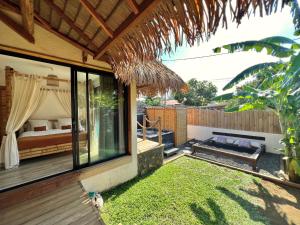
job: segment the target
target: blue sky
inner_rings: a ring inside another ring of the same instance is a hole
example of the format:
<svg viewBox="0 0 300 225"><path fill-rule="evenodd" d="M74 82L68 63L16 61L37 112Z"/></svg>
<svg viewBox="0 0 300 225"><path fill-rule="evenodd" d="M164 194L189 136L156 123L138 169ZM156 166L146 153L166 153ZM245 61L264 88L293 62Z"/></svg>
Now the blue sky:
<svg viewBox="0 0 300 225"><path fill-rule="evenodd" d="M271 36L285 36L293 38L294 29L289 7L285 7L283 10L269 16L265 16L262 18L258 16L252 16L249 18L244 18L241 25L237 27L237 24L229 24L228 30L220 28L216 33L208 42L203 42L198 45L191 47L185 45L178 48L174 54L170 55L165 55L161 58L164 60L182 58L204 56L214 54L212 49L226 44L231 43L249 40L257 40ZM218 94L223 93L222 88L232 78L240 72L248 67L258 63L276 61L276 58L263 53L249 52L240 52L231 54L207 58L179 61L163 61L164 64L182 77L184 81L194 78L201 80L211 80L218 88Z"/></svg>

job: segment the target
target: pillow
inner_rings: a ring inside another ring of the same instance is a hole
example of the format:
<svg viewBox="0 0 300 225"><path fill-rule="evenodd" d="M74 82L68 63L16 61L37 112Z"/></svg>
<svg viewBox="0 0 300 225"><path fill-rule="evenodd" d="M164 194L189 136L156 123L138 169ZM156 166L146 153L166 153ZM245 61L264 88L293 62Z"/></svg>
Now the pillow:
<svg viewBox="0 0 300 225"><path fill-rule="evenodd" d="M53 124L53 129L59 129L59 126L58 121L54 121Z"/></svg>
<svg viewBox="0 0 300 225"><path fill-rule="evenodd" d="M71 129L71 125L62 125L61 128L62 130Z"/></svg>
<svg viewBox="0 0 300 225"><path fill-rule="evenodd" d="M46 131L46 126L40 126L38 127L37 125L35 128L34 126L34 131Z"/></svg>
<svg viewBox="0 0 300 225"><path fill-rule="evenodd" d="M71 126L72 125L72 121L71 118L59 118L58 121L58 125L57 129L62 129L62 126L69 126L67 125Z"/></svg>
<svg viewBox="0 0 300 225"><path fill-rule="evenodd" d="M28 120L27 122L25 122L24 126L23 124L24 132L29 131L31 131L31 126Z"/></svg>
<svg viewBox="0 0 300 225"><path fill-rule="evenodd" d="M35 127L39 127L46 126L46 130L50 129L48 127L48 120L29 120L29 123L31 127L31 131L34 131Z"/></svg>
<svg viewBox="0 0 300 225"><path fill-rule="evenodd" d="M238 147L249 148L251 148L250 141L248 140L237 140L234 144L238 145Z"/></svg>
<svg viewBox="0 0 300 225"><path fill-rule="evenodd" d="M234 144L235 140L231 138L227 138L226 141L227 144Z"/></svg>
<svg viewBox="0 0 300 225"><path fill-rule="evenodd" d="M53 125L52 121L48 120L48 121L47 125L48 129L53 129Z"/></svg>
<svg viewBox="0 0 300 225"><path fill-rule="evenodd" d="M260 143L253 141L250 142L251 147L256 148L260 148Z"/></svg>
<svg viewBox="0 0 300 225"><path fill-rule="evenodd" d="M219 139L217 137L213 137L211 140L215 142Z"/></svg>
<svg viewBox="0 0 300 225"><path fill-rule="evenodd" d="M216 141L214 142L222 144L226 144L226 137L220 136L218 136Z"/></svg>

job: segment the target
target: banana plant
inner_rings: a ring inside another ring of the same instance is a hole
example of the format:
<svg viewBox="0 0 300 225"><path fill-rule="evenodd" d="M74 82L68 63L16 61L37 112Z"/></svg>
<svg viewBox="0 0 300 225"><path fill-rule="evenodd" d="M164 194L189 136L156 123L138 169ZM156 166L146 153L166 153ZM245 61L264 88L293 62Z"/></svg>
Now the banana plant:
<svg viewBox="0 0 300 225"><path fill-rule="evenodd" d="M229 101L230 103L226 110L229 111L242 111L256 109L268 109L274 111L278 116L283 136L282 142L285 146L284 151L285 155L291 158L298 160L294 167L300 177L300 86L300 44L289 38L278 36L266 38L265 39L229 44L215 49L215 52L220 52L223 48L230 52L255 50L253 51L261 52L264 50L269 54L278 57L278 62L265 62L250 67L246 69L233 78L222 90L227 90L235 86L236 88L235 92L229 93L216 97L215 100L220 101ZM245 83L249 78L252 78L251 82Z"/></svg>

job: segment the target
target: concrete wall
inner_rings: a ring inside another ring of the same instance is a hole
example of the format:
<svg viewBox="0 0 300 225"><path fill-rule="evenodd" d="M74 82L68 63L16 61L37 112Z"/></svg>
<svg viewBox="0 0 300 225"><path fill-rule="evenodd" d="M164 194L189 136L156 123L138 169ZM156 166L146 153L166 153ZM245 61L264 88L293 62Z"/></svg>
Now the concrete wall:
<svg viewBox="0 0 300 225"><path fill-rule="evenodd" d="M200 126L188 125L188 132L187 130L188 135L188 139L192 139L194 138L200 140L205 140L213 136L211 132L221 132L238 134L245 135L258 136L265 137L266 141L257 141L266 144L266 151L272 153L279 153L279 151L275 150L284 147L278 142L282 139L282 135L280 134L265 133L259 132L244 131L240 130L227 129L208 127Z"/></svg>
<svg viewBox="0 0 300 225"><path fill-rule="evenodd" d="M131 85L131 91L130 89L131 95L131 127L133 128L131 132L131 155L125 157L110 161L101 165L96 166L100 168L98 173L85 179L81 180L83 187L88 191L98 191L100 192L111 188L127 181L137 176L137 149L136 126L136 89L135 85Z"/></svg>

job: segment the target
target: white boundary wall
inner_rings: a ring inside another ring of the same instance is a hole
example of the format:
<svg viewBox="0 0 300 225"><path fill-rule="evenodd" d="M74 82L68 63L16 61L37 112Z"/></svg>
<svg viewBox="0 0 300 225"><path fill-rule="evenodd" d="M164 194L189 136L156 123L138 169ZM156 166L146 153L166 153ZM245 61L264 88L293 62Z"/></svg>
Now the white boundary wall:
<svg viewBox="0 0 300 225"><path fill-rule="evenodd" d="M280 134L265 133L259 132L247 131L228 129L209 127L200 126L188 125L187 128L187 133L188 139L192 139L205 140L213 136L212 132L220 132L247 135L265 137L265 141L257 141L266 145L266 152L273 153L280 153L277 149L284 147L279 143L282 138L282 135Z"/></svg>

